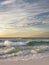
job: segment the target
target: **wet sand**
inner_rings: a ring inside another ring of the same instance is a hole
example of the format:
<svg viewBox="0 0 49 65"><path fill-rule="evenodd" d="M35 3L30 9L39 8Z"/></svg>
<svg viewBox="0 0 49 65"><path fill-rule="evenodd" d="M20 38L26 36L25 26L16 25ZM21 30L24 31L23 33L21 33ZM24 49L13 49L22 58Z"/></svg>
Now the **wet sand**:
<svg viewBox="0 0 49 65"><path fill-rule="evenodd" d="M39 59L34 59L25 61L23 60L19 60L17 61L12 59L11 61L9 60L0 60L0 65L49 65L49 56Z"/></svg>

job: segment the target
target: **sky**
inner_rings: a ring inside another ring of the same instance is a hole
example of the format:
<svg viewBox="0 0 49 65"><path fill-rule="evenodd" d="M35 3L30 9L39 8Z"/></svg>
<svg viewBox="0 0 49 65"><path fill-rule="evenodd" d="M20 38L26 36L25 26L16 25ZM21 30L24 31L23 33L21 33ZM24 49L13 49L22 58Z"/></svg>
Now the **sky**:
<svg viewBox="0 0 49 65"><path fill-rule="evenodd" d="M0 0L0 37L49 37L49 0Z"/></svg>

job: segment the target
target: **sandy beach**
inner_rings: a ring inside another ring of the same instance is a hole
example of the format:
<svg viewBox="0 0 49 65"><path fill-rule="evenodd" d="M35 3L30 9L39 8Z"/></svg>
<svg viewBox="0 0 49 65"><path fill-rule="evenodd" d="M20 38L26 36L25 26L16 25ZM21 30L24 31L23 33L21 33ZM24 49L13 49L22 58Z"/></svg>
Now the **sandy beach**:
<svg viewBox="0 0 49 65"><path fill-rule="evenodd" d="M49 56L46 57L38 59L26 60L28 61L23 60L19 60L17 61L13 59L11 60L3 60L5 59L1 60L0 61L0 65L49 65Z"/></svg>

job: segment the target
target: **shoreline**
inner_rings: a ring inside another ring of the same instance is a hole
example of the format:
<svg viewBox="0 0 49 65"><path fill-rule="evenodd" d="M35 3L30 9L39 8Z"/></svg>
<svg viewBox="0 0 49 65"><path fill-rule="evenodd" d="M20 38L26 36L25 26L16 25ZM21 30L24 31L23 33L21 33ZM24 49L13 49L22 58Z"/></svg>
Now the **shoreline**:
<svg viewBox="0 0 49 65"><path fill-rule="evenodd" d="M12 61L8 60L0 60L0 65L49 65L49 56L45 57L44 57L40 59L35 59L24 61L25 60L20 60L16 61L15 59L15 62L13 58Z"/></svg>

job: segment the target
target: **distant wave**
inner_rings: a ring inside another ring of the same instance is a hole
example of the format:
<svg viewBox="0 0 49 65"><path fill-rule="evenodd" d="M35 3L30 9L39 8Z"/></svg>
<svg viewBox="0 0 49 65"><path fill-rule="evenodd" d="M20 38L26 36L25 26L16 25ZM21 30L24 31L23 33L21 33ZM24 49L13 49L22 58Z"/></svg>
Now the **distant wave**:
<svg viewBox="0 0 49 65"><path fill-rule="evenodd" d="M13 39L0 39L0 46L4 46L2 45L9 46L15 46L26 45L26 43L28 43L33 41L37 42L35 41L39 42L44 41L45 42L49 42L49 37L48 39L44 39L40 38L42 39L38 38L37 39L35 38L36 39L32 38L22 38L18 39L20 38L17 38Z"/></svg>

